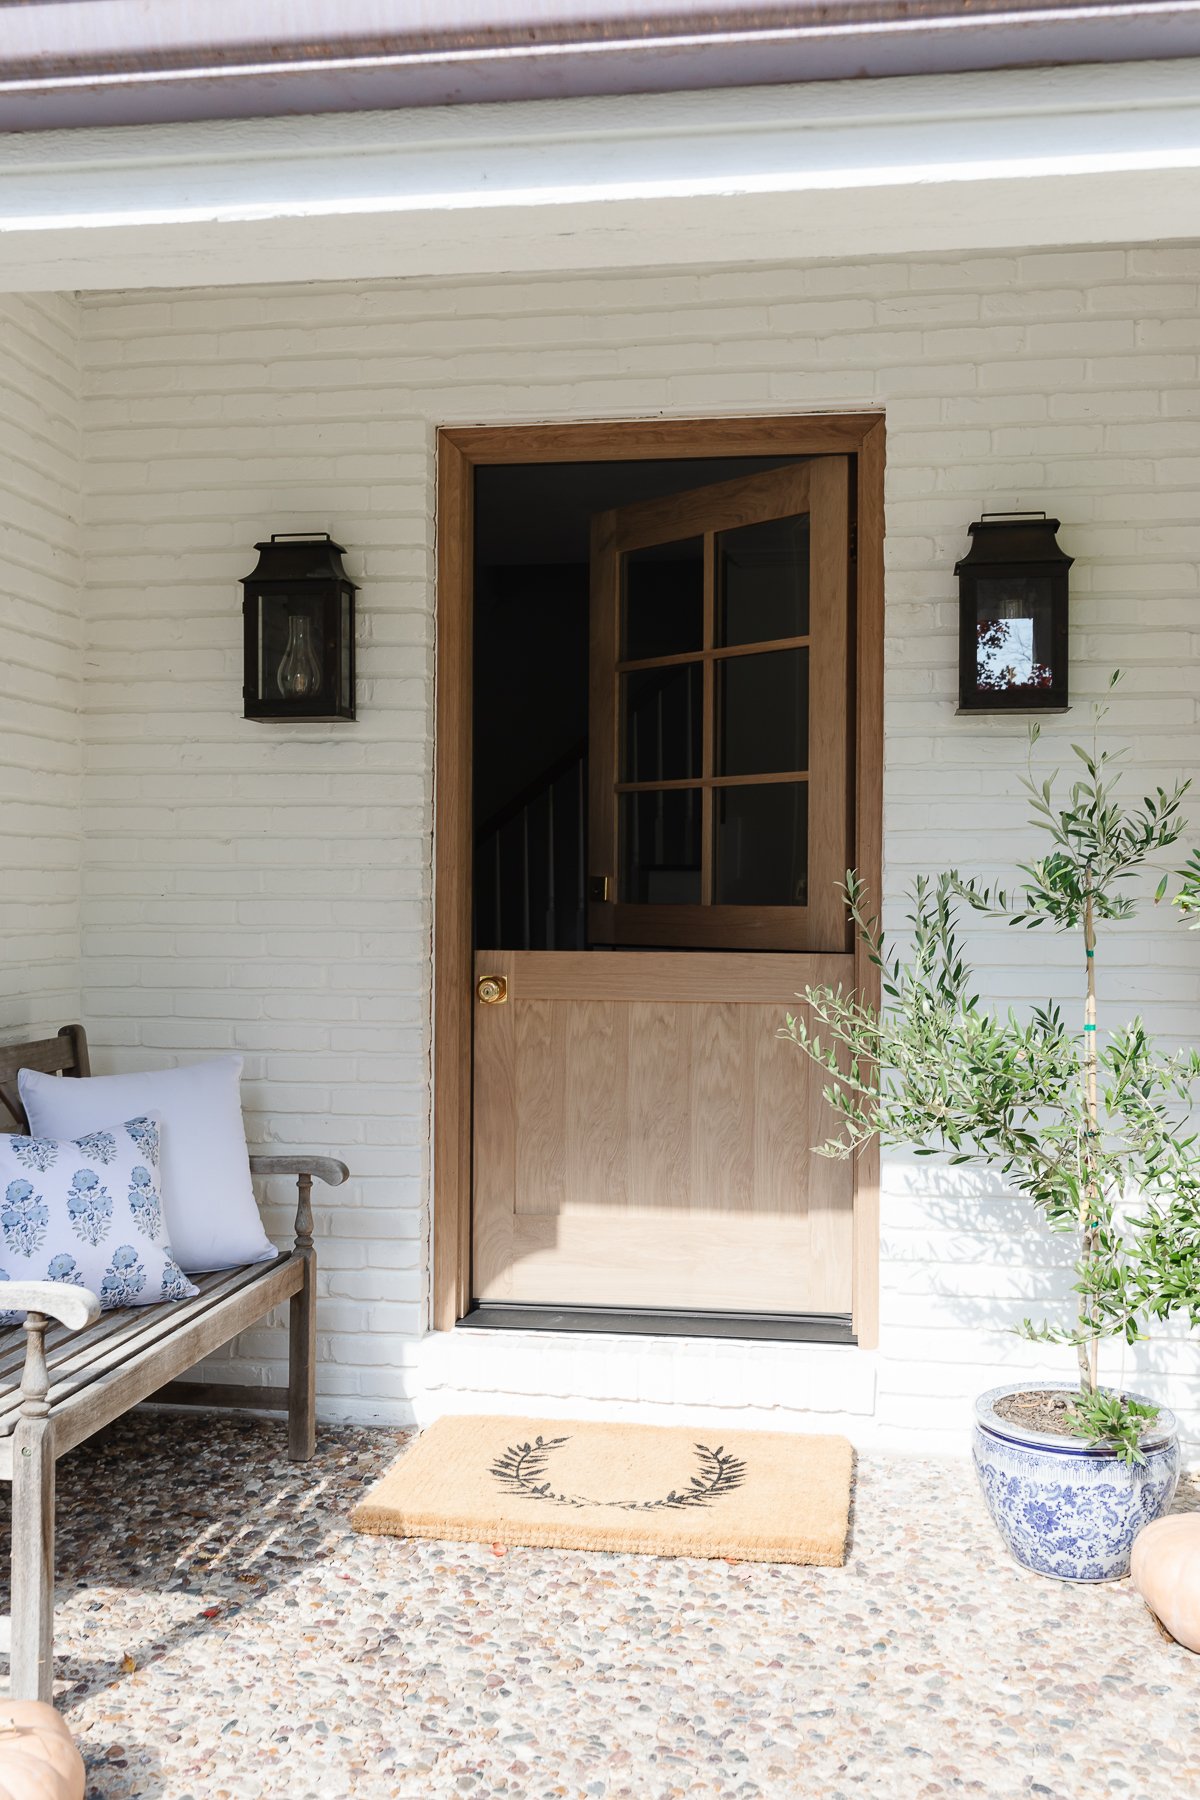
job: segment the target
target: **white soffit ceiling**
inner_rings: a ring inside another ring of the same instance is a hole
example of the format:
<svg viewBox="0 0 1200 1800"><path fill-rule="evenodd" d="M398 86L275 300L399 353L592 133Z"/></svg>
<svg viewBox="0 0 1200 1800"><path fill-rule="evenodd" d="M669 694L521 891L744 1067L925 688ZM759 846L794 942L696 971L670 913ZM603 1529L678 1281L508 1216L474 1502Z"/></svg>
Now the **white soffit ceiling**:
<svg viewBox="0 0 1200 1800"><path fill-rule="evenodd" d="M597 268L753 262L1200 237L1200 61L1179 61L310 117L17 134L0 138L0 290L135 288L407 276L421 278Z"/></svg>

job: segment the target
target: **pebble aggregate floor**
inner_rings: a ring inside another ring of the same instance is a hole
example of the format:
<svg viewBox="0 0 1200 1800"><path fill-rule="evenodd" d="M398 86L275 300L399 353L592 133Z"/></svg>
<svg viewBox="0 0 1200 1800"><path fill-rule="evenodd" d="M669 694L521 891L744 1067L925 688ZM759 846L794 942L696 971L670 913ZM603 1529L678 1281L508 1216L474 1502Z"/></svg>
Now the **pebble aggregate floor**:
<svg viewBox="0 0 1200 1800"><path fill-rule="evenodd" d="M994 1538L966 1461L860 1457L849 1560L842 1570L674 1560L356 1537L346 1523L352 1504L404 1441L397 1432L326 1428L314 1464L289 1465L278 1423L146 1413L126 1420L59 1464L58 1700L87 1757L89 1800L486 1800L676 1800L820 1800L1049 1797L1056 1800L1190 1800L1200 1795L1200 1659L1162 1639L1129 1583L1081 1588L1044 1581L1010 1563ZM1195 1485L1180 1500L1200 1507Z"/></svg>

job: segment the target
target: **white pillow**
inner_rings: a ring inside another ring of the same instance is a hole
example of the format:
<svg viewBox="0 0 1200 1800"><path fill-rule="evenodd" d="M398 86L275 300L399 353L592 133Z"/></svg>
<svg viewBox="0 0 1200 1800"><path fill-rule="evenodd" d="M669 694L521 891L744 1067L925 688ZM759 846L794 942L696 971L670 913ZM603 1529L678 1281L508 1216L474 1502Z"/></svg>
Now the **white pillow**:
<svg viewBox="0 0 1200 1800"><path fill-rule="evenodd" d="M165 1233L159 1186L159 1120L149 1114L91 1133L75 1141L20 1135L0 1134L0 1298L4 1281L56 1281L85 1287L98 1294L103 1310L192 1297L198 1292L174 1260Z"/></svg>
<svg viewBox="0 0 1200 1800"><path fill-rule="evenodd" d="M155 1112L162 1120L162 1190L168 1237L178 1263L190 1274L272 1259L278 1252L265 1236L252 1187L240 1100L241 1057L228 1056L165 1070L84 1078L60 1077L22 1068L17 1084L33 1135L48 1138L75 1138L107 1126L111 1120Z"/></svg>

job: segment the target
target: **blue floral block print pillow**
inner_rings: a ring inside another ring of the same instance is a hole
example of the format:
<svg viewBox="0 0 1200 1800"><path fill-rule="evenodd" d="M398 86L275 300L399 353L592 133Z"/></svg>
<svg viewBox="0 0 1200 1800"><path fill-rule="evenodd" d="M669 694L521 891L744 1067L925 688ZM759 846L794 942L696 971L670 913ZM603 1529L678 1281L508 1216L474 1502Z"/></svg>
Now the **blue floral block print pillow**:
<svg viewBox="0 0 1200 1800"><path fill-rule="evenodd" d="M166 1239L159 1180L160 1125L152 1113L70 1141L0 1134L0 1305L5 1280L51 1280L86 1287L98 1295L103 1309L193 1297L198 1291L176 1263Z"/></svg>

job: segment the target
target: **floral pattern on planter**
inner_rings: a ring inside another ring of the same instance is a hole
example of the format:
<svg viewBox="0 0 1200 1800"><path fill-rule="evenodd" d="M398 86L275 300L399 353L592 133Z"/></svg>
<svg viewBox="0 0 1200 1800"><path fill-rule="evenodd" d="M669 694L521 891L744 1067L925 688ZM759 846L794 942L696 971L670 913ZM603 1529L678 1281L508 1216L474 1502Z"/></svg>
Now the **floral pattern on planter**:
<svg viewBox="0 0 1200 1800"><path fill-rule="evenodd" d="M1005 1423L1006 1437L977 1420L972 1453L984 1497L995 1525L1016 1560L1036 1572L1068 1581L1091 1582L1114 1580L1128 1574L1133 1539L1141 1529L1168 1509L1179 1478L1180 1454L1172 1416L1163 1408L1154 1437L1145 1443L1145 1465L1123 1464L1111 1451ZM995 1398L1022 1390L1014 1386L993 1391L978 1402L977 1412L988 1416ZM1064 1383L1039 1383L1039 1387L1069 1387Z"/></svg>

